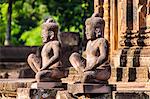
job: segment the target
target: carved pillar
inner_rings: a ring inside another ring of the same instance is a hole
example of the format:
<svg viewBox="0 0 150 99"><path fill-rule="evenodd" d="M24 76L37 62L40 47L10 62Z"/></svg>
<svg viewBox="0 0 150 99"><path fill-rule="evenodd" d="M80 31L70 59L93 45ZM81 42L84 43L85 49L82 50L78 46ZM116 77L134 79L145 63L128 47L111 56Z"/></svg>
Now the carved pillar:
<svg viewBox="0 0 150 99"><path fill-rule="evenodd" d="M109 41L110 41L110 0L94 0L94 12L98 12L102 15L101 16L105 21L104 37Z"/></svg>
<svg viewBox="0 0 150 99"><path fill-rule="evenodd" d="M103 4L104 11L104 15L103 19L105 20L105 27L104 32L104 36L109 42L110 40L110 1L108 0L104 0L104 6Z"/></svg>
<svg viewBox="0 0 150 99"><path fill-rule="evenodd" d="M133 0L134 4L133 2L133 31L137 32L138 30L139 32L139 21L138 8L139 0Z"/></svg>
<svg viewBox="0 0 150 99"><path fill-rule="evenodd" d="M103 18L103 11L104 13L103 4L103 0L94 0L94 12L99 12L100 13L102 18Z"/></svg>
<svg viewBox="0 0 150 99"><path fill-rule="evenodd" d="M147 21L146 25L147 23L147 29L149 29L150 31L150 0L148 0L147 3L147 12L146 23Z"/></svg>
<svg viewBox="0 0 150 99"><path fill-rule="evenodd" d="M111 58L113 54L118 48L118 1L116 0L111 0L110 3L110 56ZM111 61L112 63L112 58Z"/></svg>
<svg viewBox="0 0 150 99"><path fill-rule="evenodd" d="M126 32L127 28L127 0L118 0L118 17L119 15L118 20L118 31L119 35L118 33L119 37L118 38L119 42L123 42L122 41L123 38L120 36L124 35L122 34ZM120 48L120 43L118 47Z"/></svg>

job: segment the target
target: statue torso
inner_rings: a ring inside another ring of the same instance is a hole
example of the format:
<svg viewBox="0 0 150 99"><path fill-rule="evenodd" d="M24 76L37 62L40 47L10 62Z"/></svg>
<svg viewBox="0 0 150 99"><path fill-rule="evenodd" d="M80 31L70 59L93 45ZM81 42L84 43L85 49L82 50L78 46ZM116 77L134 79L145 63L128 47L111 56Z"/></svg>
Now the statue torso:
<svg viewBox="0 0 150 99"><path fill-rule="evenodd" d="M42 66L47 63L50 59L52 56L53 58L55 48L53 47L59 47L59 52L58 53L60 53L60 48L61 50L60 46L55 46L60 42L56 41L51 41L47 43L43 46L42 52L41 50L42 62ZM51 68L63 66L61 64L61 61L57 60L59 61L57 61L53 64L50 66L48 67ZM59 55L60 55L61 54L59 54Z"/></svg>
<svg viewBox="0 0 150 99"><path fill-rule="evenodd" d="M88 41L86 48L86 65L89 66L91 64L96 63L97 60L100 55L100 53L103 53L100 49L101 46L106 44L102 44L107 42L106 41L104 38L97 38L96 40L90 41L92 40Z"/></svg>

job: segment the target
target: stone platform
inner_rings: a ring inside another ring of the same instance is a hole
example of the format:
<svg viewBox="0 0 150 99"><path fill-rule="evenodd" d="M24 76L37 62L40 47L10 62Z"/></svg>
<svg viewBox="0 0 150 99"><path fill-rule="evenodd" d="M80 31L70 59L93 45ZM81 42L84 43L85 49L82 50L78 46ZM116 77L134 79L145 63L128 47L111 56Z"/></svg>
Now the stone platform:
<svg viewBox="0 0 150 99"><path fill-rule="evenodd" d="M57 93L56 98L59 99L112 99L112 92L113 88L112 90L113 86L112 85L102 84L85 83L84 83L78 83L74 84L68 84L67 86L67 90L59 91Z"/></svg>
<svg viewBox="0 0 150 99"><path fill-rule="evenodd" d="M35 80L35 79L0 79L0 99L2 98L3 99L7 98L6 99L9 97L11 99L15 98L13 99L15 99L17 95L17 89L20 88L30 88L31 84L36 81Z"/></svg>
<svg viewBox="0 0 150 99"><path fill-rule="evenodd" d="M57 90L58 91L62 91L64 90L63 86L64 87L61 82L37 82L39 83L35 82L37 83L33 83L30 88L18 88L17 93L17 98L20 99L56 99Z"/></svg>
<svg viewBox="0 0 150 99"><path fill-rule="evenodd" d="M31 88L36 89L46 89L55 88L59 88L63 85L62 84L61 82L40 82L38 83L33 83L31 86Z"/></svg>
<svg viewBox="0 0 150 99"><path fill-rule="evenodd" d="M78 84L68 84L68 91L69 93L78 94L82 93L83 95L83 93L87 94L94 93L102 93L100 94L104 93L103 94L107 93L111 93L112 89L111 91L111 86L109 85L100 84L96 84L84 83L85 84L80 83Z"/></svg>
<svg viewBox="0 0 150 99"><path fill-rule="evenodd" d="M0 99L17 99L15 98L20 99L55 99L56 93L57 95L57 91L62 91L64 90L63 86L64 87L61 82L44 82L36 83L36 80L34 79L0 79Z"/></svg>

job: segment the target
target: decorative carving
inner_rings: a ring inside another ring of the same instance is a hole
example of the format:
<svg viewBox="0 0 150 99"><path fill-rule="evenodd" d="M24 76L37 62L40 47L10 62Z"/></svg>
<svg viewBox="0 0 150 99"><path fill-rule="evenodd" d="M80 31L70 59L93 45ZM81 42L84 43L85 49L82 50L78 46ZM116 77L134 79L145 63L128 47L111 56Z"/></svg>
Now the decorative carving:
<svg viewBox="0 0 150 99"><path fill-rule="evenodd" d="M99 13L94 13L91 17L87 19L85 25L86 23L86 37L88 40L85 53L84 58L79 54L77 53L73 53L70 57L69 59L72 65L78 73L82 76L80 81L83 83L88 82L96 82L98 83L104 81L104 82L108 80L110 76L111 69L109 64L108 61L108 44L106 39L101 36L103 36L102 32L104 27L104 21L100 16L99 18Z"/></svg>
<svg viewBox="0 0 150 99"><path fill-rule="evenodd" d="M58 24L51 18L47 18L43 24L42 25L42 35L43 45L42 49L40 53L40 55L32 54L31 53L28 57L28 63L29 65L36 74L36 79L38 82L43 81L59 81L60 79L61 78L65 76L64 68L62 63L61 60L61 51L60 44L57 38L58 28L59 30Z"/></svg>

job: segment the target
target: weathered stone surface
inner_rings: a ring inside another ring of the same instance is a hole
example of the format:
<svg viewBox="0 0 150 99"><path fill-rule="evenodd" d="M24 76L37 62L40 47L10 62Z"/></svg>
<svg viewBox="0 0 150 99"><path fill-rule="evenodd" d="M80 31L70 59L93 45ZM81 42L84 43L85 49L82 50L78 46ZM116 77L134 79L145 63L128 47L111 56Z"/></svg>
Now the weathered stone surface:
<svg viewBox="0 0 150 99"><path fill-rule="evenodd" d="M39 88L44 89L57 88L62 86L62 83L60 82L39 82L35 83L32 83L31 88L39 89L41 89Z"/></svg>
<svg viewBox="0 0 150 99"><path fill-rule="evenodd" d="M77 74L77 71L72 67L70 67L69 70L68 77L64 78L61 79L62 83L74 84L75 82L79 82L81 79L81 74L80 76L78 72Z"/></svg>
<svg viewBox="0 0 150 99"><path fill-rule="evenodd" d="M19 74L19 78L34 78L35 77L35 73L32 71L34 70L32 70L28 67L26 68L21 68Z"/></svg>
<svg viewBox="0 0 150 99"><path fill-rule="evenodd" d="M126 93L122 92L116 92L114 95L115 98L112 99L149 99L150 98L149 95L148 95L145 93L131 92L124 92Z"/></svg>
<svg viewBox="0 0 150 99"><path fill-rule="evenodd" d="M85 84L80 83L78 84L68 84L68 92L71 93L76 94L83 93L87 94L85 93L111 93L111 86L102 84L93 84L83 83Z"/></svg>
<svg viewBox="0 0 150 99"><path fill-rule="evenodd" d="M109 80L109 83L116 82L148 82L149 79L148 74L149 69L146 67L116 67L118 68L113 67L112 70L112 74Z"/></svg>
<svg viewBox="0 0 150 99"><path fill-rule="evenodd" d="M56 97L56 99L112 99L112 95L107 93L108 94L98 94L100 93L94 94L86 94L84 93L79 95L78 93L78 95L74 95L70 93L67 91L58 91Z"/></svg>
<svg viewBox="0 0 150 99"><path fill-rule="evenodd" d="M80 37L79 33L73 32L60 32L58 35L59 40L63 47L64 46L78 46L80 41Z"/></svg>
<svg viewBox="0 0 150 99"><path fill-rule="evenodd" d="M126 47L126 48L118 50L116 55L115 53L112 57L114 66L117 67L148 67L150 64L149 59L150 61L150 48L146 47Z"/></svg>
<svg viewBox="0 0 150 99"><path fill-rule="evenodd" d="M28 88L29 88L34 81L35 83L35 79L0 79L0 90L3 91L16 91L18 87L19 88L25 88L23 87Z"/></svg>
<svg viewBox="0 0 150 99"><path fill-rule="evenodd" d="M150 87L150 83L148 82L109 82L112 84L116 84L116 91L113 91L113 99L129 99L127 98L132 99L130 98L135 99L149 99Z"/></svg>
<svg viewBox="0 0 150 99"><path fill-rule="evenodd" d="M38 47L33 47L23 46L19 47L9 46L4 46L6 47L2 46L0 48L0 62L25 62L27 57L29 54L29 53L36 52L37 48Z"/></svg>
<svg viewBox="0 0 150 99"><path fill-rule="evenodd" d="M56 99L72 99L74 97L70 96L72 95L67 92L69 91L58 91L56 95Z"/></svg>
<svg viewBox="0 0 150 99"><path fill-rule="evenodd" d="M17 89L20 88L30 88L30 87L33 81L34 83L35 79L0 79L0 98L3 99L16 99L17 93ZM21 99L23 98L18 98Z"/></svg>
<svg viewBox="0 0 150 99"><path fill-rule="evenodd" d="M150 92L150 83L148 82L110 82L110 84L115 84L116 86L116 91L120 92L118 91L122 92L120 91L125 92L136 92L134 91L141 92L139 91L143 92L142 91L146 92Z"/></svg>
<svg viewBox="0 0 150 99"><path fill-rule="evenodd" d="M58 91L62 91L63 89L62 88L58 88L46 89L37 89L23 88L18 88L17 93L17 99L56 99L57 90Z"/></svg>

